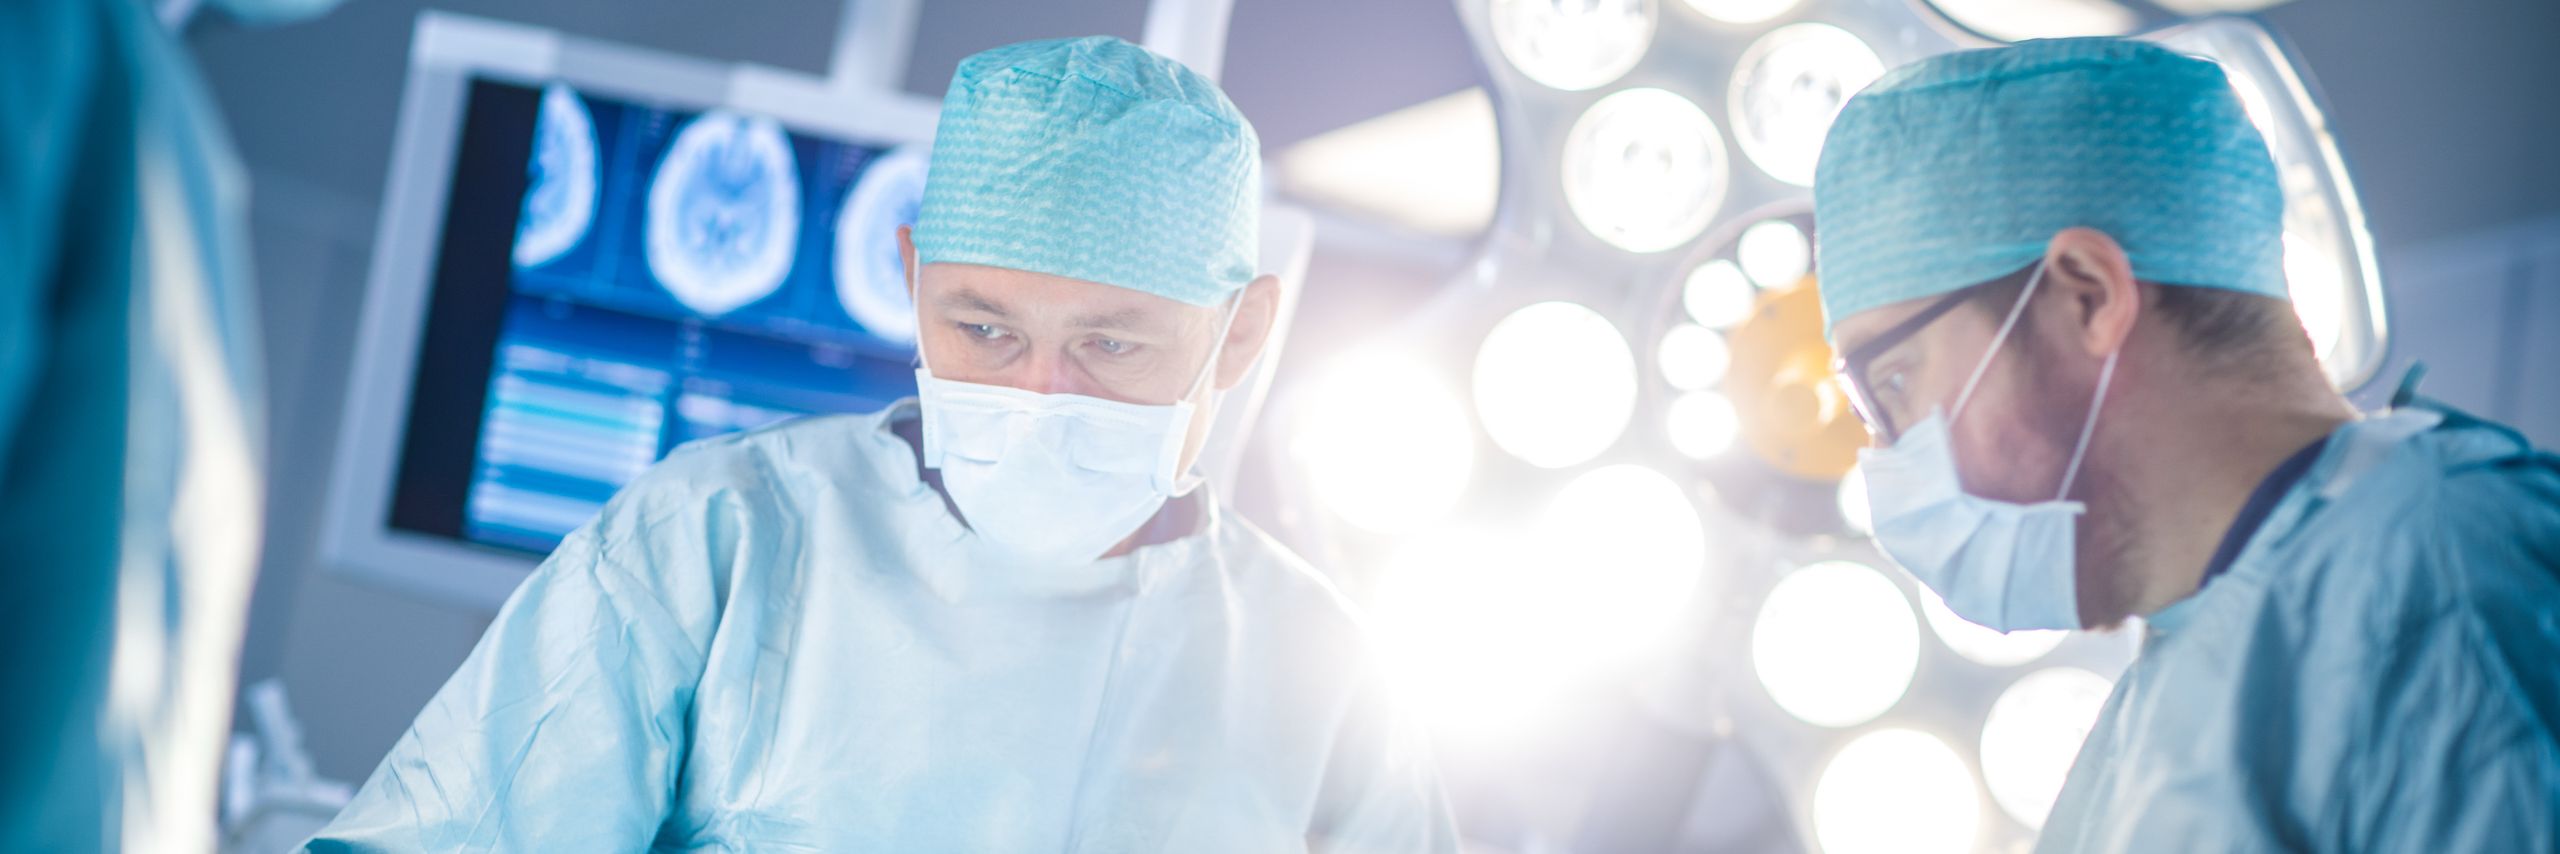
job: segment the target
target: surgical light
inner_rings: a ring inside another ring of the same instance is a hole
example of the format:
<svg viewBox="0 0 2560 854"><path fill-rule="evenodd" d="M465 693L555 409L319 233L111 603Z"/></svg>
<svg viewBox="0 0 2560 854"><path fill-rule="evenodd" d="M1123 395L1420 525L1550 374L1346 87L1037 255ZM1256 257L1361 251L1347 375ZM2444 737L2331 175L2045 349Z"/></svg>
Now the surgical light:
<svg viewBox="0 0 2560 854"><path fill-rule="evenodd" d="M2011 42L2029 39L2125 35L2141 24L2141 17L2134 10L2112 0L1932 0L1931 5L1963 26L1991 39Z"/></svg>
<svg viewBox="0 0 2560 854"><path fill-rule="evenodd" d="M2067 632L2055 630L2026 630L2004 633L1966 620L1949 609L1935 593L1924 589L1920 595L1923 614L1933 631L1946 646L1963 658L1989 667L2010 667L2028 663L2046 655L2067 638Z"/></svg>
<svg viewBox="0 0 2560 854"><path fill-rule="evenodd" d="M1677 389L1690 390L1702 389L1714 384L1722 378L1730 364L1730 351L1722 336L1713 331L1697 325L1684 323L1674 327L1665 334L1658 348L1659 369L1666 383Z"/></svg>
<svg viewBox="0 0 2560 854"><path fill-rule="evenodd" d="M2013 818L2029 828L2041 828L2113 685L2106 678L2079 668L2059 667L2037 671L2018 680L2001 694L1989 712L1981 736L1981 760L1985 783L1996 803Z"/></svg>
<svg viewBox="0 0 2560 854"><path fill-rule="evenodd" d="M1562 177L1565 200L1578 221L1593 234L1623 250L1639 253L1659 252L1684 244L1700 234L1720 207L1729 181L1729 168L1722 138L1711 119L1687 98L1661 89L1641 88L1618 91L1594 103L1571 127L1562 150Z"/></svg>
<svg viewBox="0 0 2560 854"><path fill-rule="evenodd" d="M1751 654L1758 679L1779 707L1805 722L1825 727L1848 727L1871 720L1897 703L1908 689L1917 666L1917 625L1907 602L1895 584L1873 568L1849 561L1832 561L1801 567L1781 579L1763 602L1752 631Z"/></svg>
<svg viewBox="0 0 2560 854"><path fill-rule="evenodd" d="M1569 91L1587 90L1610 82L1625 74L1643 57L1656 29L1655 0L1493 0L1490 6L1490 26L1501 53L1522 74L1546 86Z"/></svg>
<svg viewBox="0 0 2560 854"><path fill-rule="evenodd" d="M1686 457L1703 460L1721 454L1732 446L1740 431L1740 415L1730 399L1713 391L1694 391L1675 398L1665 413L1665 430L1674 448Z"/></svg>
<svg viewBox="0 0 2560 854"><path fill-rule="evenodd" d="M1682 305L1693 320L1708 327L1722 329L1736 326L1751 316L1756 299L1752 285L1743 270L1732 261L1719 259L1705 262L1692 270L1685 279L1682 292Z"/></svg>
<svg viewBox="0 0 2560 854"><path fill-rule="evenodd" d="M2264 26L2240 18L2216 17L2180 24L2148 37L2172 49L2209 58L2220 67L2269 149L2284 193L2283 266L2294 306L2330 380L2341 389L2354 389L2369 380L2387 355L2387 324L2375 260L2363 210L2318 100L2297 65Z"/></svg>
<svg viewBox="0 0 2560 854"><path fill-rule="evenodd" d="M1800 229L1785 220L1765 220L1747 228L1737 243L1736 254L1740 268L1753 283L1764 289L1777 289L1795 285L1810 272L1812 255L1810 243Z"/></svg>
<svg viewBox="0 0 2560 854"><path fill-rule="evenodd" d="M1687 0L1690 7L1709 18L1728 24L1754 24L1764 22L1791 11L1801 0Z"/></svg>
<svg viewBox="0 0 2560 854"><path fill-rule="evenodd" d="M1552 642L1580 649L1585 660L1603 663L1655 641L1687 605L1706 560L1704 525L1684 490L1669 477L1641 465L1621 464L1598 468L1572 479L1552 500L1536 524L1543 605L1558 622Z"/></svg>
<svg viewBox="0 0 2560 854"><path fill-rule="evenodd" d="M2283 265L2294 310L2311 341L2317 357L2325 362L2342 337L2344 324L2344 299L2349 283L2338 267L2335 251L2289 231L2283 237Z"/></svg>
<svg viewBox="0 0 2560 854"><path fill-rule="evenodd" d="M1369 352L1339 362L1316 384L1292 449L1321 502L1351 524L1374 532L1398 532L1442 517L1454 507L1469 481L1475 454L1473 432L1461 403L1439 375L1414 359L1395 354Z"/></svg>
<svg viewBox="0 0 2560 854"><path fill-rule="evenodd" d="M1738 143L1749 159L1772 177L1796 186L1811 186L1822 143L1835 116L1851 96L1881 76L1885 69L1880 57L1865 42L1846 31L1826 24L1798 23L1774 30L1746 48L1729 83L1730 120Z"/></svg>
<svg viewBox="0 0 2560 854"><path fill-rule="evenodd" d="M1975 786L1964 760L1939 737L1908 729L1885 729L1863 735L1842 748L1822 770L1815 785L1812 808L1816 840L1824 854L1959 854L1971 850L1979 831L1980 807Z"/></svg>
<svg viewBox="0 0 2560 854"><path fill-rule="evenodd" d="M1637 390L1635 363L1624 338L1610 322L1588 307L1568 302L1546 302L1523 307L1496 324L1481 344L1472 374L1475 405L1485 430L1499 448L1534 465L1553 469L1579 464L1601 453L1619 437L1632 414Z"/></svg>

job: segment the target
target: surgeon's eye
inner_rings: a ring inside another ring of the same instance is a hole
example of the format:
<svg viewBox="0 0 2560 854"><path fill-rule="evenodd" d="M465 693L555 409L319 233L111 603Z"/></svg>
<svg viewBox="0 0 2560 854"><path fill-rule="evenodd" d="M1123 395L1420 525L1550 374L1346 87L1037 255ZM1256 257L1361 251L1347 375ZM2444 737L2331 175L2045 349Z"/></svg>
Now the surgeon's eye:
<svg viewBox="0 0 2560 854"><path fill-rule="evenodd" d="M1111 338L1094 338L1090 345L1094 350L1102 355L1110 357L1122 357L1133 353L1137 348L1136 344Z"/></svg>
<svg viewBox="0 0 2560 854"><path fill-rule="evenodd" d="M990 324L980 323L957 323L957 327L964 333L977 340L985 342L992 342L999 341L1008 336L1009 332L1001 327Z"/></svg>
<svg viewBox="0 0 2560 854"><path fill-rule="evenodd" d="M1881 377L1876 384L1876 406L1889 412L1901 413L1908 395L1907 376L1902 370L1890 370Z"/></svg>

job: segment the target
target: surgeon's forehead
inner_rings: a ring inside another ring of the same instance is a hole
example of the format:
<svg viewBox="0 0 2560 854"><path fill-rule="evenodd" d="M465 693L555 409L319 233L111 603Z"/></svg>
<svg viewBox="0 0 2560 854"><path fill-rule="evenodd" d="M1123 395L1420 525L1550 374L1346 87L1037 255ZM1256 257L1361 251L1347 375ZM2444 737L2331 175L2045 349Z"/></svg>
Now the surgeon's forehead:
<svg viewBox="0 0 2560 854"><path fill-rule="evenodd" d="M1162 331L1182 328L1207 310L1168 298L1118 286L1033 271L982 265L948 263L925 266L923 298L946 310L968 309L1001 317L1059 319L1081 328L1136 331Z"/></svg>
<svg viewBox="0 0 2560 854"><path fill-rule="evenodd" d="M1839 320L1833 325L1833 344L1835 352L1842 354L1854 353L1877 336L1925 310L1944 294L1911 299L1861 311Z"/></svg>

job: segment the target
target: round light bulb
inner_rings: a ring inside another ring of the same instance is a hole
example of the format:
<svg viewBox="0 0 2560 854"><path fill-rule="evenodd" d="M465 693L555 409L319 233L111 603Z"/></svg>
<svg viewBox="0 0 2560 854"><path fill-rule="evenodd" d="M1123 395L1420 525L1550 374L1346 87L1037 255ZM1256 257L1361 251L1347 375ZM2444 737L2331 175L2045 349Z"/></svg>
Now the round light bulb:
<svg viewBox="0 0 2560 854"><path fill-rule="evenodd" d="M1722 203L1730 176L1723 140L1712 121L1690 100L1662 89L1642 88L1618 91L1594 103L1572 126L1563 145L1562 181L1566 203L1582 226L1611 245L1635 253L1661 252L1688 242L1702 233Z"/></svg>
<svg viewBox="0 0 2560 854"><path fill-rule="evenodd" d="M1587 90L1616 80L1642 59L1657 27L1654 0L1493 0L1489 10L1490 26L1499 51L1520 73L1546 86L1568 91Z"/></svg>
<svg viewBox="0 0 2560 854"><path fill-rule="evenodd" d="M1817 726L1848 727L1873 719L1899 702L1909 687L1917 665L1917 624L1899 588L1877 570L1849 561L1831 561L1802 567L1783 577L1763 602L1753 627L1751 653L1757 677L1774 701L1789 714Z"/></svg>
<svg viewBox="0 0 2560 854"><path fill-rule="evenodd" d="M1623 337L1608 320L1586 306L1567 302L1546 302L1522 308L1496 324L1481 344L1472 375L1475 404L1486 433L1505 451L1540 467L1558 468L1579 464L1606 450L1624 430L1636 401L1637 383L1634 360Z"/></svg>
<svg viewBox="0 0 2560 854"><path fill-rule="evenodd" d="M1717 332L1692 324L1678 324L1666 333L1658 349L1659 367L1666 383L1677 389L1692 390L1705 388L1721 380L1729 366L1731 354L1726 341Z"/></svg>
<svg viewBox="0 0 2560 854"><path fill-rule="evenodd" d="M1728 101L1736 138L1747 157L1773 178L1799 186L1812 186L1820 151L1834 118L1851 96L1883 75L1885 68L1880 58L1865 42L1846 31L1826 24L1800 23L1778 28L1746 48L1729 83Z"/></svg>
<svg viewBox="0 0 2560 854"><path fill-rule="evenodd" d="M1723 23L1743 25L1762 23L1789 12L1798 4L1800 0L1688 0L1688 6L1709 18Z"/></svg>
<svg viewBox="0 0 2560 854"><path fill-rule="evenodd" d="M1736 256L1740 267L1754 284L1764 289L1776 289L1794 286L1811 271L1812 248L1803 232L1791 223L1781 220L1767 220L1754 224L1745 231L1737 243Z"/></svg>
<svg viewBox="0 0 2560 854"><path fill-rule="evenodd" d="M1754 289L1745 273L1732 261L1719 259L1706 262L1693 269L1683 282L1682 305L1692 319L1709 328L1726 329L1740 324L1750 317L1757 301Z"/></svg>
<svg viewBox="0 0 2560 854"><path fill-rule="evenodd" d="M1690 458L1704 460L1722 453L1732 446L1740 431L1739 412L1727 397L1712 391L1696 391L1684 394L1672 401L1665 415L1665 429L1676 451Z"/></svg>
<svg viewBox="0 0 2560 854"><path fill-rule="evenodd" d="M2109 680L2083 669L2063 667L2037 671L2018 680L2000 695L1987 716L1981 736L1981 759L1986 786L2002 809L2028 828L2041 828L2085 740L2113 687Z"/></svg>
<svg viewBox="0 0 2560 854"><path fill-rule="evenodd" d="M1979 830L1980 806L1974 783L1962 758L1940 738L1909 729L1886 729L1862 735L1842 748L1819 773L1813 797L1814 833L1824 854L1958 854L1972 850Z"/></svg>

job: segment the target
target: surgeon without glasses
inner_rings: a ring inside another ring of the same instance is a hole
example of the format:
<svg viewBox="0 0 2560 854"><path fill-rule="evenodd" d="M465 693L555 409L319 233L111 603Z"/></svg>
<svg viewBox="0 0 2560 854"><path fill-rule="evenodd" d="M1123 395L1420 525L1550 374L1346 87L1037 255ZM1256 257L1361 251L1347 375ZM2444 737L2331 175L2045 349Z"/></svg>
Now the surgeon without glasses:
<svg viewBox="0 0 2560 854"><path fill-rule="evenodd" d="M2074 38L1938 56L1891 72L1845 105L1822 150L1815 188L1821 296L1844 378L1877 440L1862 456L1879 546L1963 617L1998 630L2069 629L2146 620L2142 652L2108 700L2045 825L2038 852L2560 852L2560 461L2507 428L2403 393L2390 410L2360 414L2329 385L2291 308L2281 265L2283 198L2268 150L2218 67L2140 41Z"/></svg>
<svg viewBox="0 0 2560 854"><path fill-rule="evenodd" d="M1211 83L1179 65L1113 38L1012 44L964 60L945 99L918 225L901 239L919 317L920 396L875 415L813 419L685 447L630 485L535 572L349 806L308 850L1302 851L1454 852L1456 836L1423 743L1390 713L1384 685L1340 595L1298 559L1218 503L1192 472L1221 391L1245 379L1274 323L1278 282L1258 273L1259 150L1251 125Z"/></svg>

